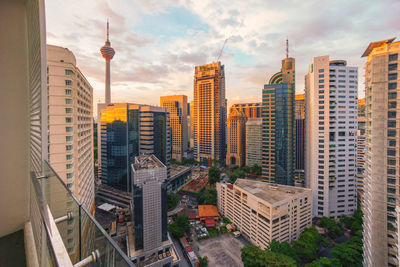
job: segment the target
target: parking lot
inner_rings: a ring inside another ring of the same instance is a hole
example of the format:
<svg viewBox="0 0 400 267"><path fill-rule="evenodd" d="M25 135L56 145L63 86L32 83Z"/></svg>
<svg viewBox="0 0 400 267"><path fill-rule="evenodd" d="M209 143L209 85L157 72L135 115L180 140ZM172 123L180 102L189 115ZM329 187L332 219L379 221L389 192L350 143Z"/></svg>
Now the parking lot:
<svg viewBox="0 0 400 267"><path fill-rule="evenodd" d="M232 234L223 234L217 237L205 240L193 242L193 246L194 250L199 257L207 256L210 267L218 266L222 266L237 267L243 266L241 259L241 248L250 243L242 237L235 238Z"/></svg>

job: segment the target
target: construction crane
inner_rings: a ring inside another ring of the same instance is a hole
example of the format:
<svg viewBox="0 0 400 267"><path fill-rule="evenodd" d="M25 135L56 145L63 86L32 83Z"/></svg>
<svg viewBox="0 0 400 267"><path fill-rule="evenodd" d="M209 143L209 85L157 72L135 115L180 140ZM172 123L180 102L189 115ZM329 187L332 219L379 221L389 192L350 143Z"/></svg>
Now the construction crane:
<svg viewBox="0 0 400 267"><path fill-rule="evenodd" d="M230 37L229 37L226 39L225 40L221 49L217 58L216 62L218 62L220 59L222 55L223 51L224 48L226 44Z"/></svg>

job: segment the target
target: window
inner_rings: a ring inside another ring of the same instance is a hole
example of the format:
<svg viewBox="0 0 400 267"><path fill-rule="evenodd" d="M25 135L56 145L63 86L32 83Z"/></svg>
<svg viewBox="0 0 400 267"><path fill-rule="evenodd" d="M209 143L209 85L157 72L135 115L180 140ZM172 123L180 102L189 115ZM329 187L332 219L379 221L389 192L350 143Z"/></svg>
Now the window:
<svg viewBox="0 0 400 267"><path fill-rule="evenodd" d="M72 108L65 108L66 113L72 113L73 112Z"/></svg>
<svg viewBox="0 0 400 267"><path fill-rule="evenodd" d="M71 160L73 157L73 155L69 154L67 155L66 156L66 160Z"/></svg>
<svg viewBox="0 0 400 267"><path fill-rule="evenodd" d="M388 149L387 151L387 155L390 156L395 156L396 154L396 150L392 149Z"/></svg>
<svg viewBox="0 0 400 267"><path fill-rule="evenodd" d="M396 145L396 140L390 140L389 139L388 144L390 147L395 147Z"/></svg>
<svg viewBox="0 0 400 267"><path fill-rule="evenodd" d="M389 72L390 71L397 70L397 63L393 63L395 64L389 64L388 67Z"/></svg>
<svg viewBox="0 0 400 267"><path fill-rule="evenodd" d="M73 127L66 127L66 132L72 132L73 131Z"/></svg>
<svg viewBox="0 0 400 267"><path fill-rule="evenodd" d="M66 141L69 142L67 141L72 141L73 140L73 136L66 136Z"/></svg>
<svg viewBox="0 0 400 267"><path fill-rule="evenodd" d="M65 101L66 104L72 104L73 102L73 100L68 98L66 98Z"/></svg>
<svg viewBox="0 0 400 267"><path fill-rule="evenodd" d="M397 102L389 102L388 104L388 108L396 108L397 106Z"/></svg>
<svg viewBox="0 0 400 267"><path fill-rule="evenodd" d="M73 146L71 145L67 145L66 148L67 151L69 151L73 149Z"/></svg>
<svg viewBox="0 0 400 267"><path fill-rule="evenodd" d="M72 85L72 81L70 80L65 80L65 85L70 86Z"/></svg>
<svg viewBox="0 0 400 267"><path fill-rule="evenodd" d="M319 78L324 78L324 74L319 74Z"/></svg>
<svg viewBox="0 0 400 267"><path fill-rule="evenodd" d="M324 71L324 69L319 69L318 71L319 73L323 73ZM396 55L397 55L397 54L396 53Z"/></svg>
<svg viewBox="0 0 400 267"><path fill-rule="evenodd" d="M69 179L73 178L73 173L67 173L66 176L67 179Z"/></svg>
<svg viewBox="0 0 400 267"><path fill-rule="evenodd" d="M347 71L344 69L339 69L338 72L339 72L343 73Z"/></svg>
<svg viewBox="0 0 400 267"><path fill-rule="evenodd" d="M391 73L389 74L388 75L388 80L397 80L397 73Z"/></svg>
<svg viewBox="0 0 400 267"><path fill-rule="evenodd" d="M73 168L73 164L66 164L66 168L69 169Z"/></svg>
<svg viewBox="0 0 400 267"><path fill-rule="evenodd" d="M396 89L397 87L397 83L390 83L389 82L388 89Z"/></svg>
<svg viewBox="0 0 400 267"><path fill-rule="evenodd" d="M395 126L396 128L396 121L392 120L389 120L388 123L388 127L394 128Z"/></svg>
<svg viewBox="0 0 400 267"><path fill-rule="evenodd" d="M65 71L65 75L72 75L73 74L72 70L66 69Z"/></svg>
<svg viewBox="0 0 400 267"><path fill-rule="evenodd" d="M394 111L388 111L388 118L396 118L396 112Z"/></svg>
<svg viewBox="0 0 400 267"><path fill-rule="evenodd" d="M398 60L398 54L393 54L389 55L389 61L394 61Z"/></svg>
<svg viewBox="0 0 400 267"><path fill-rule="evenodd" d="M324 88L324 85L319 85L319 88Z"/></svg>
<svg viewBox="0 0 400 267"><path fill-rule="evenodd" d="M72 122L72 118L70 117L66 117L65 119L66 123L71 123Z"/></svg>
<svg viewBox="0 0 400 267"><path fill-rule="evenodd" d="M322 79L318 81L320 82L318 83L324 83L324 80Z"/></svg>
<svg viewBox="0 0 400 267"><path fill-rule="evenodd" d="M65 92L66 95L72 95L72 90L68 89L66 89Z"/></svg>

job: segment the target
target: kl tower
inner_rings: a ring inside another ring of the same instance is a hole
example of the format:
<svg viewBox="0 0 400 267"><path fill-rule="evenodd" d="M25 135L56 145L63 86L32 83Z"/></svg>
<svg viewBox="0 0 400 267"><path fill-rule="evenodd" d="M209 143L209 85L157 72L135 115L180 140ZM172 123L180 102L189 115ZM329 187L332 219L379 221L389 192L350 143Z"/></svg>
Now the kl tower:
<svg viewBox="0 0 400 267"><path fill-rule="evenodd" d="M115 54L114 50L111 46L111 44L109 40L109 23L107 20L107 39L104 46L102 46L100 50L102 55L105 60L105 104L106 106L110 104L111 104L111 98L110 77L110 62Z"/></svg>

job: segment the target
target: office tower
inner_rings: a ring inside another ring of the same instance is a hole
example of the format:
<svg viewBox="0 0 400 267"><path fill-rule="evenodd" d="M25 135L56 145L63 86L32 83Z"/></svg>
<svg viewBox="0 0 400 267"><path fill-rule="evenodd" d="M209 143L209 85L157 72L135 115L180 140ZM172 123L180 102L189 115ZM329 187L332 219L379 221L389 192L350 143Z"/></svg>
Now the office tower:
<svg viewBox="0 0 400 267"><path fill-rule="evenodd" d="M398 129L400 119L398 110L399 98L399 64L400 42L393 42L395 38L370 43L362 56L367 58L365 65L365 115L366 119L365 130L366 138L365 161L364 192L364 201L363 205L364 217L364 266L399 266L396 247L398 240L398 230L400 226L395 212L396 202L399 203L399 161L398 163L400 136Z"/></svg>
<svg viewBox="0 0 400 267"><path fill-rule="evenodd" d="M255 164L262 166L262 145L261 147L262 141L262 118L249 118L246 123L246 146L245 150L246 156L246 165L251 166Z"/></svg>
<svg viewBox="0 0 400 267"><path fill-rule="evenodd" d="M267 181L281 184L294 185L295 143L295 119L294 115L295 101L295 59L287 57L282 62L282 67L281 71L273 75L268 84L264 86L262 93L263 118L262 163L262 178Z"/></svg>
<svg viewBox="0 0 400 267"><path fill-rule="evenodd" d="M247 118L261 118L262 116L262 103L239 103L241 104L236 104L232 105L230 109L230 114L235 109L239 111L243 111Z"/></svg>
<svg viewBox="0 0 400 267"><path fill-rule="evenodd" d="M295 130L296 141L295 150L295 186L304 186L304 153L305 131L305 94L295 94L295 120L296 125Z"/></svg>
<svg viewBox="0 0 400 267"><path fill-rule="evenodd" d="M245 162L246 155L245 151L246 141L246 127L245 129L247 119L245 114L241 111L234 109L230 114L227 120L227 144L226 165L230 166L237 166L242 167L247 164Z"/></svg>
<svg viewBox="0 0 400 267"><path fill-rule="evenodd" d="M272 184L254 180L238 179L235 184L217 183L217 203L218 209L221 215L230 219L243 235L253 244L263 249L267 248L270 241L275 240L281 242L290 242L298 239L302 231L307 227L312 226L312 194L310 189L284 185Z"/></svg>
<svg viewBox="0 0 400 267"><path fill-rule="evenodd" d="M20 1L9 0L1 2L0 15L0 34L7 42L0 42L0 51L5 51L0 60L0 70L3 75L0 80L0 88L8 88L0 91L0 111L5 115L0 117L1 131L0 168L2 172L0 182L0 208L1 218L0 228L1 266L82 266L92 261L91 265L114 266L133 266L125 254L113 248L114 243L103 229L98 228L98 224L75 197L70 192L48 163L48 96L46 82L46 44L45 9L43 0L32 0ZM70 240L71 234L62 230L73 220L76 226L75 233L80 234L80 239ZM81 253L76 260L67 249L72 245L71 241L75 242L76 250ZM60 205L71 206L72 212L55 210L54 207ZM68 201L60 203L60 198ZM90 229L91 235L84 229ZM92 252L101 251L100 255Z"/></svg>
<svg viewBox="0 0 400 267"><path fill-rule="evenodd" d="M49 160L53 168L71 191L72 191L89 211L94 212L94 177L93 154L93 123L92 118L93 88L86 79L77 66L74 54L66 48L51 45L47 45L47 66L48 88L48 96Z"/></svg>
<svg viewBox="0 0 400 267"><path fill-rule="evenodd" d="M144 105L124 103L111 104L101 110L100 125L99 129L101 137L100 142L102 148L99 158L101 161L101 170L100 177L102 182L109 185L122 190L129 191L131 187L131 180L129 168L130 164L134 163L134 157L144 154L147 155L154 154L164 165L169 166L170 154L170 134L168 118L168 112L165 108Z"/></svg>
<svg viewBox="0 0 400 267"><path fill-rule="evenodd" d="M362 208L363 203L363 199L364 187L363 189L364 178L365 148L365 141L366 143L365 134L365 98L358 100L358 121L357 144L358 142L357 149L357 160L356 164L357 168L357 189L358 205Z"/></svg>
<svg viewBox="0 0 400 267"><path fill-rule="evenodd" d="M136 157L134 162L131 166L133 201L132 213L133 231L131 235L134 242L128 244L128 255L137 266L146 266L152 264L156 261L160 260L160 255L170 252L168 257L161 256L163 262L152 266L171 266L173 261L171 250L174 250L172 242L168 237L167 211L168 207L167 186L167 167L153 155L144 155ZM159 255L153 258L152 254Z"/></svg>
<svg viewBox="0 0 400 267"><path fill-rule="evenodd" d="M102 46L100 50L102 55L105 60L105 105L107 105L111 104L111 95L110 76L110 62L113 58L115 54L114 50L111 46L111 44L109 40L109 23L107 20L107 39L104 46Z"/></svg>
<svg viewBox="0 0 400 267"><path fill-rule="evenodd" d="M306 134L305 167L305 177L306 187L311 188L313 192L313 217L336 217L353 213L356 209L356 181L357 127L357 86L358 80L357 67L348 67L345 60L330 60L329 55L312 58L306 78Z"/></svg>
<svg viewBox="0 0 400 267"><path fill-rule="evenodd" d="M194 119L193 117L194 113L193 109L194 105L194 101L191 101L190 104L190 128L189 143L190 148L193 149L194 147Z"/></svg>
<svg viewBox="0 0 400 267"><path fill-rule="evenodd" d="M220 164L224 164L225 160L226 126L226 111L225 84L224 65L218 62L208 64L195 67L194 82L193 119L192 121L194 136L194 156L197 161L208 162L218 160Z"/></svg>
<svg viewBox="0 0 400 267"><path fill-rule="evenodd" d="M188 147L188 138L187 115L187 109L188 105L187 100L187 96L183 95L172 95L170 96L164 96L160 97L160 106L167 109L169 112L170 125L172 133L171 136L171 141L172 155L171 157L181 162Z"/></svg>

